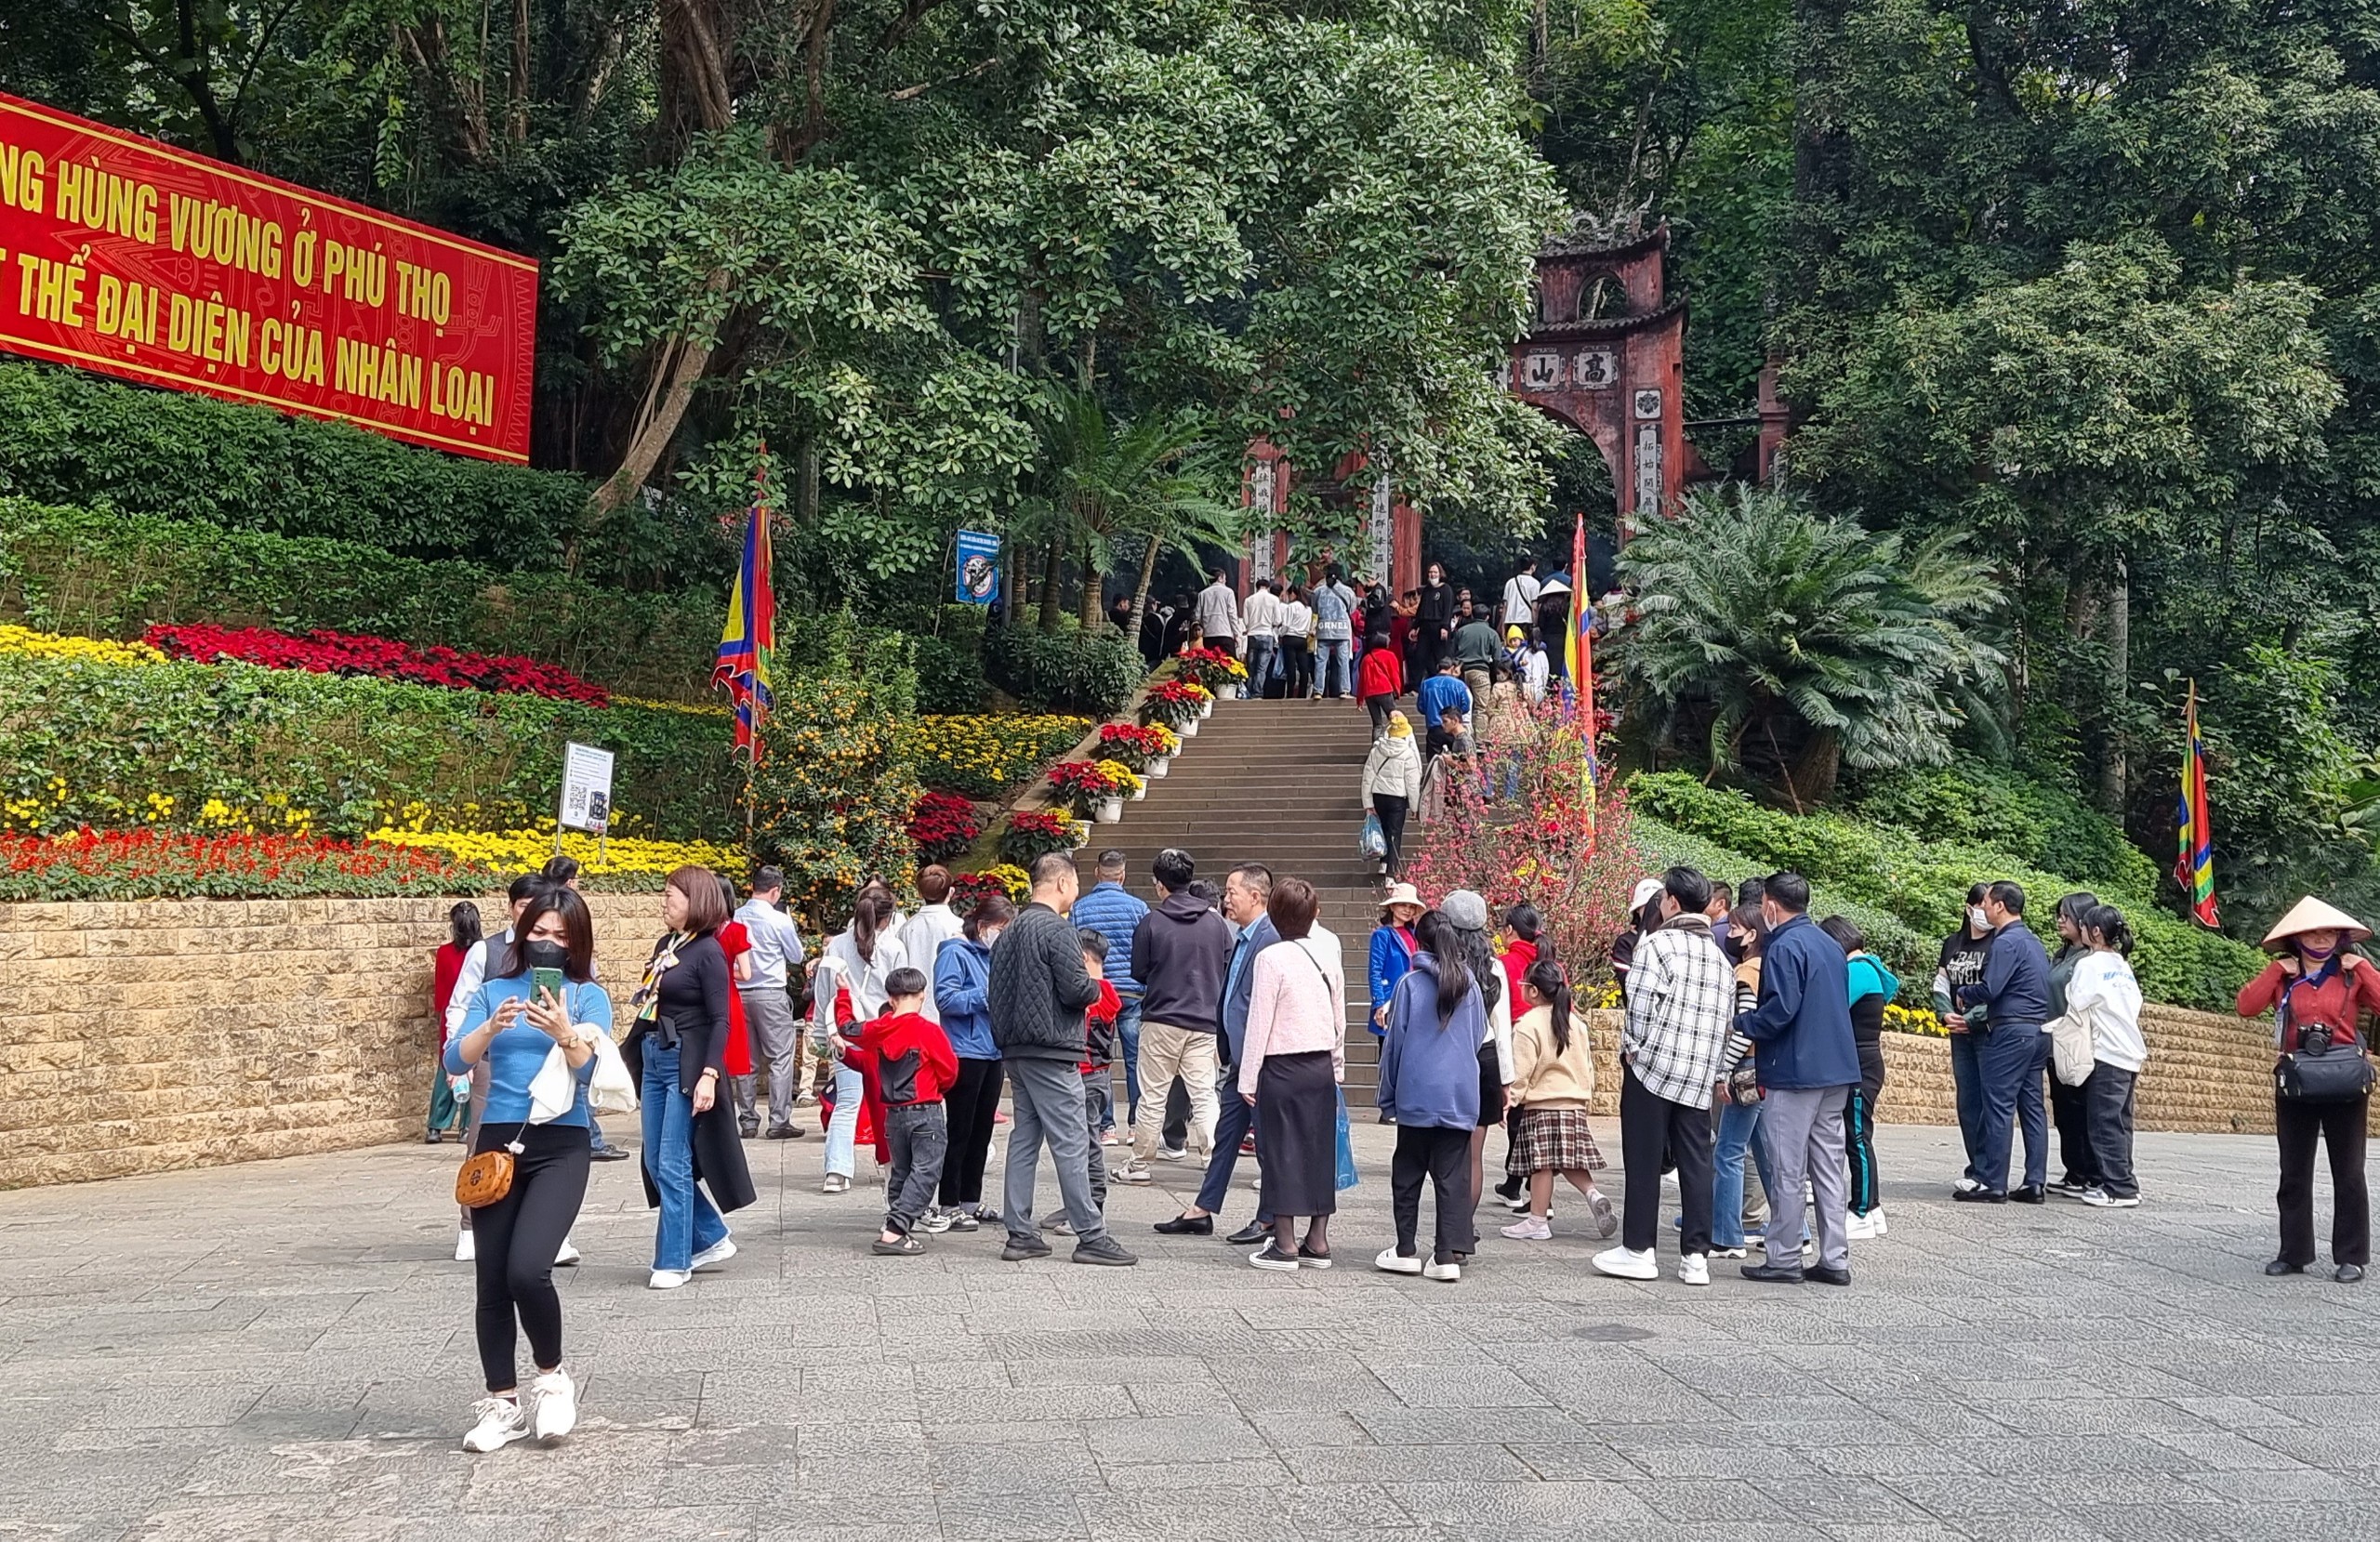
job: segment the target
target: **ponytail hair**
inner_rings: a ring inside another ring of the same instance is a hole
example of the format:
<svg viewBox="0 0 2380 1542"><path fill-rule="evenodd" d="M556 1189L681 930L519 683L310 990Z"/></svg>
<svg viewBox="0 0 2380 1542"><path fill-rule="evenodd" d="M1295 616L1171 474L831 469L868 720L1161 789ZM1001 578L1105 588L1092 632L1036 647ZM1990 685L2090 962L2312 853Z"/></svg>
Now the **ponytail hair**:
<svg viewBox="0 0 2380 1542"><path fill-rule="evenodd" d="M1548 1001L1552 1034L1558 1053L1567 1053L1570 1044L1573 1006L1572 992L1559 965L1552 957L1540 957L1533 966L1526 978L1526 983Z"/></svg>
<svg viewBox="0 0 2380 1542"><path fill-rule="evenodd" d="M1438 965L1435 985L1438 1028L1443 1032L1449 1024L1456 1009L1475 987L1474 977L1461 956L1459 929L1437 909L1427 910L1415 926L1419 951L1430 954Z"/></svg>
<svg viewBox="0 0 2380 1542"><path fill-rule="evenodd" d="M2079 916L2070 917L2079 928L2097 932L2110 950L2128 957L2135 945L2135 937L2122 912L2113 905L2096 903Z"/></svg>
<svg viewBox="0 0 2380 1542"><path fill-rule="evenodd" d="M892 901L882 894L863 890L854 908L852 924L853 943L861 958L873 964L875 950L882 927L891 920L895 908Z"/></svg>
<svg viewBox="0 0 2380 1542"><path fill-rule="evenodd" d="M1504 928L1517 938L1534 944L1540 943L1541 937L1541 917L1536 907L1525 901L1509 907L1503 917Z"/></svg>

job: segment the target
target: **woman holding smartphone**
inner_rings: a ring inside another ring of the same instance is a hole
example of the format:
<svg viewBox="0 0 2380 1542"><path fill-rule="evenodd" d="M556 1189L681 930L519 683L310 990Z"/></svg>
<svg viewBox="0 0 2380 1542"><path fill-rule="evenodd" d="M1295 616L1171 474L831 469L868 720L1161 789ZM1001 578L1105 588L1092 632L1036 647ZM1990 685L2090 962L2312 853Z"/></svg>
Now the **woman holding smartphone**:
<svg viewBox="0 0 2380 1542"><path fill-rule="evenodd" d="M477 1298L475 1329L488 1394L475 1404L466 1448L485 1453L531 1435L549 1441L568 1433L575 1421L575 1388L562 1366L562 1316L549 1272L586 1195L590 1159L588 1087L594 1061L593 1034L609 1035L614 1021L609 997L592 980L592 918L577 893L558 887L537 894L518 918L511 941L492 953L489 973L466 1009L462 1029L444 1048L444 1069L459 1076L484 1063L488 1088L473 1141L473 1153L514 1148L514 1175L503 1197L473 1212ZM516 1324L529 1341L537 1373L524 1409L516 1380Z"/></svg>

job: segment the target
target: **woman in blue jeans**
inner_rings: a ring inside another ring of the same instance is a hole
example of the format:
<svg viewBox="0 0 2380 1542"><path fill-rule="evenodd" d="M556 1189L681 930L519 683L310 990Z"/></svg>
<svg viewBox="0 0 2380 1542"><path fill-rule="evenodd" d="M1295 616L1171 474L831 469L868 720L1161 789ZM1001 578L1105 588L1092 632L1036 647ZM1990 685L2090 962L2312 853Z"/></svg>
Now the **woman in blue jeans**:
<svg viewBox="0 0 2380 1542"><path fill-rule="evenodd" d="M1713 1155L1713 1206L1711 1258L1720 1259L1746 1258L1748 1243L1744 1226L1744 1170L1747 1153L1754 1163L1765 1194L1771 1192L1771 1166L1759 1128L1765 1105L1759 1100L1738 1102L1731 1089L1721 1093ZM1765 924L1757 904L1739 905L1728 916L1730 941L1742 950L1736 967L1736 1007L1739 1013L1751 1010L1757 1001ZM1748 1060L1751 1043L1731 1032L1722 1067L1731 1074Z"/></svg>
<svg viewBox="0 0 2380 1542"><path fill-rule="evenodd" d="M856 1048L861 1026L886 1010L888 976L908 962L893 934L899 916L889 896L865 890L857 898L852 923L824 947L813 981L813 1044L821 1057L834 1056L834 1107L826 1125L822 1191L830 1194L848 1192L855 1173L856 1130L866 1087L862 1074L841 1057Z"/></svg>
<svg viewBox="0 0 2380 1542"><path fill-rule="evenodd" d="M664 891L664 913L669 930L656 944L635 1000L636 1025L622 1052L641 1085L643 1151L642 1174L648 1201L659 1213L650 1288L672 1289L684 1285L694 1272L716 1270L737 1252L722 1215L748 1205L755 1198L730 1101L721 1097L720 1085L728 1035L729 969L716 934L729 915L716 875L691 864L672 872Z"/></svg>

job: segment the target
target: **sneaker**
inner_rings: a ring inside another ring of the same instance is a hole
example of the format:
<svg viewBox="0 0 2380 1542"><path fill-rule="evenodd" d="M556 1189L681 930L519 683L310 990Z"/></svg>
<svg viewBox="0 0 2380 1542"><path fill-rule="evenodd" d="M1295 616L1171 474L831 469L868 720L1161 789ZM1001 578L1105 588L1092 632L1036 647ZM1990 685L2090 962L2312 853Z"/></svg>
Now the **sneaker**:
<svg viewBox="0 0 2380 1542"><path fill-rule="evenodd" d="M454 1257L456 1261L470 1262L475 1260L475 1233L469 1228L459 1229Z"/></svg>
<svg viewBox="0 0 2380 1542"><path fill-rule="evenodd" d="M1064 1236L1076 1235L1076 1230L1068 1218L1062 1214L1045 1223L1043 1230L1045 1233Z"/></svg>
<svg viewBox="0 0 2380 1542"><path fill-rule="evenodd" d="M1445 1283L1458 1283L1461 1273L1461 1263L1441 1258L1434 1253L1421 1272L1425 1279Z"/></svg>
<svg viewBox="0 0 2380 1542"><path fill-rule="evenodd" d="M1591 1227L1597 1240L1607 1240L1619 1231L1619 1220L1610 1199L1598 1190L1590 1194L1589 1201L1592 1217Z"/></svg>
<svg viewBox="0 0 2380 1542"><path fill-rule="evenodd" d="M941 1234L953 1229L957 1218L949 1212L935 1207L929 1210L919 1221L918 1229L931 1234Z"/></svg>
<svg viewBox="0 0 2380 1542"><path fill-rule="evenodd" d="M1374 1267L1379 1271L1404 1275L1419 1275L1423 1270L1422 1260L1417 1256L1401 1255L1393 1246L1376 1255Z"/></svg>
<svg viewBox="0 0 2380 1542"><path fill-rule="evenodd" d="M2093 1186L2082 1192L2079 1197L2084 1205L2099 1208L2116 1207L2126 1208L2138 1206L2140 1202L2137 1195L2128 1196L2114 1195L2102 1187Z"/></svg>
<svg viewBox="0 0 2380 1542"><path fill-rule="evenodd" d="M2070 1198L2080 1198L2097 1186L2087 1182L2075 1174L2069 1173L2047 1185L2050 1193Z"/></svg>
<svg viewBox="0 0 2380 1542"><path fill-rule="evenodd" d="M1747 1247L1740 1246L1713 1245L1708 1254L1708 1258L1725 1259L1742 1259L1748 1256Z"/></svg>
<svg viewBox="0 0 2380 1542"><path fill-rule="evenodd" d="M441 1144L443 1140L443 1137L441 1133L435 1130L426 1131L425 1143L435 1146Z"/></svg>
<svg viewBox="0 0 2380 1542"><path fill-rule="evenodd" d="M557 1267L564 1267L575 1266L581 1261L582 1256L566 1235L558 1250L554 1262Z"/></svg>
<svg viewBox="0 0 2380 1542"><path fill-rule="evenodd" d="M1505 1180L1495 1186L1494 1192L1508 1203L1521 1201L1525 1182L1518 1175L1509 1175Z"/></svg>
<svg viewBox="0 0 2380 1542"><path fill-rule="evenodd" d="M1593 1269L1611 1277L1645 1281L1657 1280L1659 1272L1656 1254L1650 1249L1636 1251L1623 1245L1600 1252L1592 1260Z"/></svg>
<svg viewBox="0 0 2380 1542"><path fill-rule="evenodd" d="M1111 1147L1118 1144L1118 1138L1117 1131L1112 1127L1100 1131L1099 1143L1104 1147Z"/></svg>
<svg viewBox="0 0 2380 1542"><path fill-rule="evenodd" d="M1531 1200L1525 1194L1520 1197L1501 1202L1509 1212L1518 1216L1529 1213Z"/></svg>
<svg viewBox="0 0 2380 1542"><path fill-rule="evenodd" d="M1186 1148L1177 1147L1161 1147L1156 1154L1155 1160L1171 1163L1179 1163L1187 1159L1188 1153Z"/></svg>
<svg viewBox="0 0 2380 1542"><path fill-rule="evenodd" d="M973 1213L961 1209L955 1211L943 1212L943 1219L946 1223L946 1230L960 1232L972 1232L980 1230L983 1223L982 1218Z"/></svg>
<svg viewBox="0 0 2380 1542"><path fill-rule="evenodd" d="M1137 1264L1137 1258L1109 1236L1103 1235L1095 1239L1078 1243L1070 1257L1074 1263L1114 1267L1128 1267Z"/></svg>
<svg viewBox="0 0 2380 1542"><path fill-rule="evenodd" d="M595 1162L606 1163L628 1160L631 1153L620 1147L609 1145L590 1152L590 1159Z"/></svg>
<svg viewBox="0 0 2380 1542"><path fill-rule="evenodd" d="M1683 1256L1677 1269L1677 1278L1684 1285L1691 1286L1706 1286L1711 1283L1705 1256L1700 1254L1689 1254Z"/></svg>
<svg viewBox="0 0 2380 1542"><path fill-rule="evenodd" d="M1890 1230L1884 1207L1880 1204L1869 1213L1869 1218L1873 1226L1874 1233L1877 1237L1886 1236Z"/></svg>
<svg viewBox="0 0 2380 1542"><path fill-rule="evenodd" d="M805 1089L799 1094L795 1100L795 1107L817 1107L818 1100L814 1092Z"/></svg>
<svg viewBox="0 0 2380 1542"><path fill-rule="evenodd" d="M1111 1176L1115 1181L1129 1184L1146 1184L1153 1181L1153 1175L1146 1166L1137 1160L1129 1164Z"/></svg>
<svg viewBox="0 0 2380 1542"><path fill-rule="evenodd" d="M1298 1255L1294 1252L1285 1252L1280 1249L1276 1241L1268 1241L1263 1246L1253 1251L1247 1257L1251 1267L1263 1270L1294 1272L1301 1267Z"/></svg>
<svg viewBox="0 0 2380 1542"><path fill-rule="evenodd" d="M851 1178L838 1174L828 1174L824 1179L822 1184L822 1192L830 1194L839 1194L848 1192L851 1186Z"/></svg>
<svg viewBox="0 0 2380 1542"><path fill-rule="evenodd" d="M996 1226L1002 1224L1002 1215L996 1209L979 1203L972 1213L977 1220L985 1226Z"/></svg>
<svg viewBox="0 0 2380 1542"><path fill-rule="evenodd" d="M1297 1256L1301 1267L1328 1271L1332 1265L1332 1257L1329 1251L1318 1252L1302 1244L1298 1250Z"/></svg>
<svg viewBox="0 0 2380 1542"><path fill-rule="evenodd" d="M651 1272L648 1282L648 1288L655 1290L672 1290L684 1286L692 1278L692 1270L664 1270L656 1269Z"/></svg>
<svg viewBox="0 0 2380 1542"><path fill-rule="evenodd" d="M731 1238L722 1238L720 1242L693 1255L690 1267L690 1272L696 1272L715 1271L735 1256L739 1249Z"/></svg>
<svg viewBox="0 0 2380 1542"><path fill-rule="evenodd" d="M1000 1256L1003 1261L1022 1261L1049 1257L1052 1251L1050 1245L1038 1236L1023 1237L1012 1235L1003 1248Z"/></svg>
<svg viewBox="0 0 2380 1542"><path fill-rule="evenodd" d="M1962 1176L1953 1184L1953 1193L1963 1193L1977 1192L1985 1188L1982 1183L1969 1176Z"/></svg>
<svg viewBox="0 0 2380 1542"><path fill-rule="evenodd" d="M760 1127L758 1120L745 1122L739 1121L738 1127L740 1139L747 1140L758 1138L760 1133Z"/></svg>
<svg viewBox="0 0 2380 1542"><path fill-rule="evenodd" d="M493 1452L510 1443L525 1438L531 1433L530 1425L516 1399L490 1396L480 1400L471 1406L476 1423L464 1438L464 1449L477 1453Z"/></svg>
<svg viewBox="0 0 2380 1542"><path fill-rule="evenodd" d="M559 1369L541 1374L532 1381L529 1390L535 1411L532 1420L535 1435L539 1441L551 1441L569 1434L575 1427L577 1414L575 1385L565 1371Z"/></svg>
<svg viewBox="0 0 2380 1542"><path fill-rule="evenodd" d="M800 1138L805 1132L803 1127L788 1124L771 1127L766 1132L766 1139L774 1140L792 1140Z"/></svg>
<svg viewBox="0 0 2380 1542"><path fill-rule="evenodd" d="M1508 1239L1517 1241L1538 1241L1550 1240L1552 1233L1548 1221L1544 1218L1533 1216L1525 1217L1517 1222L1501 1229L1500 1234Z"/></svg>
<svg viewBox="0 0 2380 1542"><path fill-rule="evenodd" d="M1879 1234L1872 1215L1866 1216L1853 1214L1846 1216L1845 1232L1846 1237L1851 1241L1871 1240Z"/></svg>

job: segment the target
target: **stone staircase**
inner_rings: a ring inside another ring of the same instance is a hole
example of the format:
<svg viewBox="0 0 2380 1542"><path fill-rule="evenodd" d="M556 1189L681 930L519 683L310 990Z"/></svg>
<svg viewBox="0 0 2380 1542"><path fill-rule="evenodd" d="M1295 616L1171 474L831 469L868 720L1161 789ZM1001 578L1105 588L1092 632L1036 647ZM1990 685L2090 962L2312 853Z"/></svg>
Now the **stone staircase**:
<svg viewBox="0 0 2380 1542"><path fill-rule="evenodd" d="M1150 779L1144 798L1125 803L1121 824L1092 826L1091 843L1078 856L1084 885L1092 884L1098 852L1110 847L1125 851L1129 864L1127 885L1139 898L1157 903L1149 864L1160 850L1178 846L1195 857L1199 876L1221 885L1229 867L1242 861L1261 861L1279 877L1296 876L1316 886L1322 899L1318 923L1339 936L1344 951L1349 1001L1346 1089L1351 1109L1364 1121L1377 1080L1377 1041L1366 1027L1369 1012L1367 963L1369 936L1379 918L1377 865L1359 854L1357 841L1363 811L1356 785L1370 742L1368 718L1355 700L1241 701L1218 703L1162 779Z"/></svg>

